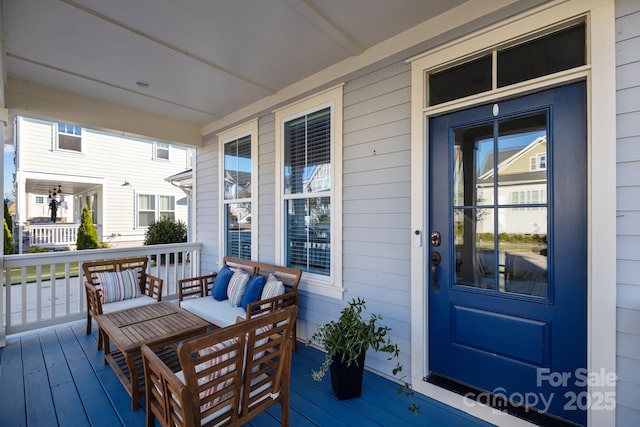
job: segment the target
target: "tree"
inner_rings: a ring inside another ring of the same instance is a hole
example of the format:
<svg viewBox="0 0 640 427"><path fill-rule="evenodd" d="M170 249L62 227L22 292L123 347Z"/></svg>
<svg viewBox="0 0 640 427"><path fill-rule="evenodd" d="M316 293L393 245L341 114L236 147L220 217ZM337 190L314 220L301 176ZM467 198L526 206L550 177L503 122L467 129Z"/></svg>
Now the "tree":
<svg viewBox="0 0 640 427"><path fill-rule="evenodd" d="M13 220L9 212L8 207L8 199L4 199L4 218L7 224L8 229L11 231L13 230Z"/></svg>
<svg viewBox="0 0 640 427"><path fill-rule="evenodd" d="M81 221L78 231L76 245L77 250L91 249L95 249L99 247L99 241L96 229L93 223L88 207L86 205L83 210Z"/></svg>
<svg viewBox="0 0 640 427"><path fill-rule="evenodd" d="M13 254L14 252L12 234L8 226L7 221L6 219L3 220L4 226L4 254L6 255ZM6 208L6 203L5 206Z"/></svg>

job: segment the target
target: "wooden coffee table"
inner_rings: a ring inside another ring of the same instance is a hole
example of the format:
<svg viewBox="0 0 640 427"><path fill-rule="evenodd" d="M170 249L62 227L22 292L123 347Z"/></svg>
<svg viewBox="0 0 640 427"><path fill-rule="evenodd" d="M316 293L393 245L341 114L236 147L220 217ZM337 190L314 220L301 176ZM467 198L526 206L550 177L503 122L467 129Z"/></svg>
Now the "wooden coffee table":
<svg viewBox="0 0 640 427"><path fill-rule="evenodd" d="M139 397L144 388L141 355L141 346L145 344L157 351L175 355L171 350L172 346L178 342L205 333L210 324L204 320L170 302L161 302L101 315L95 317L104 341L104 361L110 365L131 397L132 411L140 407ZM117 347L117 351L110 351L110 341Z"/></svg>

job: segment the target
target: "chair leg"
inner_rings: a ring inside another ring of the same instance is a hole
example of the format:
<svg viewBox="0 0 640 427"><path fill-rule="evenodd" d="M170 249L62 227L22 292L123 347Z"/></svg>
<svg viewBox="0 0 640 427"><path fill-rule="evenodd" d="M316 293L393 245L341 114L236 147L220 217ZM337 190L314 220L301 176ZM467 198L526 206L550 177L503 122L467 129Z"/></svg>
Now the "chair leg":
<svg viewBox="0 0 640 427"><path fill-rule="evenodd" d="M92 328L92 320L91 316L87 310L87 320L86 333L87 335L91 334Z"/></svg>

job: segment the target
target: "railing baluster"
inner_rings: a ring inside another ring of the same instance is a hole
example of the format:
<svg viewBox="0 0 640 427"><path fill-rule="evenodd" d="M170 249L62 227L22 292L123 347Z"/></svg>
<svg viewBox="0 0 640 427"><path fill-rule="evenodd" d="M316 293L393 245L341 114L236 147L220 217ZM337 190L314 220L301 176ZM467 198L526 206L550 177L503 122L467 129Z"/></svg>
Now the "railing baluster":
<svg viewBox="0 0 640 427"><path fill-rule="evenodd" d="M36 269L36 284L37 288L36 299L36 316L37 320L42 320L42 309L41 311L42 303L42 266L37 264Z"/></svg>
<svg viewBox="0 0 640 427"><path fill-rule="evenodd" d="M42 327L82 319L86 312L86 299L84 289L84 280L81 268L83 262L102 259L144 256L155 259L155 265L149 265L149 273L157 276L164 280L163 298L169 300L177 298L177 281L182 278L199 274L201 243L182 243L175 244L91 250L12 255L5 256L3 265L5 281L0 298L0 345L3 345L3 335L23 332ZM34 240L45 240L53 236L44 234L34 229L30 237ZM58 263L64 265L64 282L56 280L56 269ZM56 308L56 295L60 297L60 304L66 306ZM162 267L161 257L165 257L165 263ZM17 285L11 286L13 280L17 281ZM77 264L79 273L74 270ZM75 235L68 232L68 236ZM2 322L5 326L2 331Z"/></svg>

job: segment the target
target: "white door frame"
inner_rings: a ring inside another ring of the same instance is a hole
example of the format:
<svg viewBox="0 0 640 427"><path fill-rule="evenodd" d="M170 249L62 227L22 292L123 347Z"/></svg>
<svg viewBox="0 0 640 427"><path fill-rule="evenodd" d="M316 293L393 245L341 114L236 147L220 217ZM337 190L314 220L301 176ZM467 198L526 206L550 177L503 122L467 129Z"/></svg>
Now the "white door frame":
<svg viewBox="0 0 640 427"><path fill-rule="evenodd" d="M465 108L518 94L523 94L579 80L587 80L588 162L588 273L587 368L590 373L614 373L616 358L616 167L615 143L616 139L615 70L615 25L614 0L571 0L551 2L530 11L444 45L410 60L412 67L412 145L411 233L420 232L424 238L412 240L411 267L412 385L415 390L482 419L500 425L530 425L527 422L466 399L459 395L423 381L428 373L428 282L425 268L428 251L428 216L429 209L428 178L428 117L433 114ZM425 71L460 61L527 35L539 33L560 24L583 18L587 21L587 65L485 93L427 108ZM588 426L615 425L615 409L608 410L592 407L588 409ZM589 386L588 391L592 397L607 395L607 400L615 395L616 385L609 382L600 388Z"/></svg>

